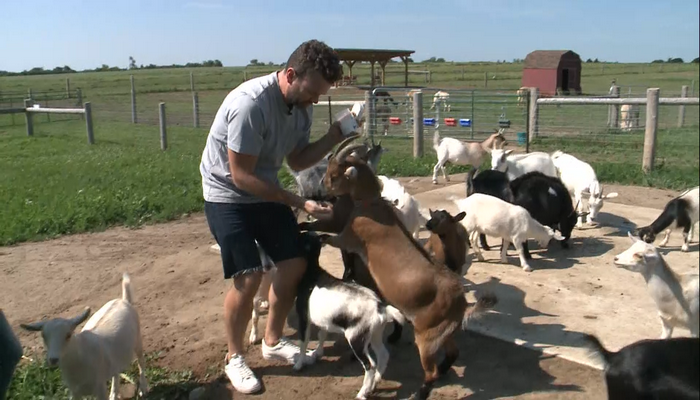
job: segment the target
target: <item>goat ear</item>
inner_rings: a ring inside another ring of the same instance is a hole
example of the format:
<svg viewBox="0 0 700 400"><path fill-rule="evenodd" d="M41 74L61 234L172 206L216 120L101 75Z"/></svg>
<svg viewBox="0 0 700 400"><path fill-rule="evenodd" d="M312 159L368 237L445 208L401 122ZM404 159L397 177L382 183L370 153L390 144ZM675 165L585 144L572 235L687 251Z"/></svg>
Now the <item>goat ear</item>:
<svg viewBox="0 0 700 400"><path fill-rule="evenodd" d="M459 213L453 218L454 223L455 222L461 221L466 215L466 212L463 211Z"/></svg>
<svg viewBox="0 0 700 400"><path fill-rule="evenodd" d="M399 199L394 199L392 202L393 205L398 206L399 202Z"/></svg>
<svg viewBox="0 0 700 400"><path fill-rule="evenodd" d="M90 314L91 310L89 307L86 307L82 313L76 317L72 319L71 320L72 324L76 327L86 320Z"/></svg>
<svg viewBox="0 0 700 400"><path fill-rule="evenodd" d="M44 325L45 325L45 321L39 321L41 322L37 322L26 324L20 324L20 327L26 330L31 331L41 331Z"/></svg>
<svg viewBox="0 0 700 400"><path fill-rule="evenodd" d="M347 168L344 174L347 178L355 180L357 176L357 171L356 167L352 166L348 168Z"/></svg>
<svg viewBox="0 0 700 400"><path fill-rule="evenodd" d="M632 232L628 231L628 236L632 242L633 243L637 243L635 242L641 241L636 235L638 235L638 231L635 230L633 236Z"/></svg>
<svg viewBox="0 0 700 400"><path fill-rule="evenodd" d="M614 198L618 196L618 193L616 192L611 192L613 193L609 193L602 196L601 198L606 199Z"/></svg>
<svg viewBox="0 0 700 400"><path fill-rule="evenodd" d="M511 154L513 151L513 149L509 149L511 150L505 150L504 153L506 156Z"/></svg>

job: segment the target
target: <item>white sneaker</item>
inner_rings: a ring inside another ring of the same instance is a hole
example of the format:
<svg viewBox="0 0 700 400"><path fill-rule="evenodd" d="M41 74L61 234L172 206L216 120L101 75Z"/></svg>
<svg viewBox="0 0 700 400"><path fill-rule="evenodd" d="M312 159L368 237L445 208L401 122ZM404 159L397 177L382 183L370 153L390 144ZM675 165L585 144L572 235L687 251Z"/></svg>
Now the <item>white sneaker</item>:
<svg viewBox="0 0 700 400"><path fill-rule="evenodd" d="M279 342L275 346L271 347L267 345L264 339L262 341L262 350L263 358L267 360L277 360L286 362L289 364L296 364L300 353L300 349L298 346L284 338L280 338ZM307 357L313 357L313 351L307 349Z"/></svg>
<svg viewBox="0 0 700 400"><path fill-rule="evenodd" d="M249 394L257 392L261 389L261 383L248 366L247 366L243 357L237 354L232 356L225 367L225 372L235 390L244 394Z"/></svg>

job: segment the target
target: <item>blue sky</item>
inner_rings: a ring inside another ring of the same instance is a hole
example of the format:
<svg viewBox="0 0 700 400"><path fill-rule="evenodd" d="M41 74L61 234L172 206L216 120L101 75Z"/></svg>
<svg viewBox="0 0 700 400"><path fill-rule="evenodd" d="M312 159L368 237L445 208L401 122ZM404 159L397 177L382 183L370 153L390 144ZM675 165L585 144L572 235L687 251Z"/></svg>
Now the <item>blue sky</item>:
<svg viewBox="0 0 700 400"><path fill-rule="evenodd" d="M218 59L226 66L245 65L252 59L282 63L296 46L307 39L316 38L336 47L415 49L414 59L419 61L433 56L458 61L491 61L524 58L528 52L537 49L571 49L582 57L621 62L648 62L656 58L681 57L687 61L699 56L699 1L692 0L434 0L432 8L426 0L381 0L323 1L309 0L306 6L300 6L300 1L280 0L108 0L40 0L26 1L0 0L0 19L3 23L0 39L0 70L18 71L38 66L46 68L68 65L75 69L94 68L103 64L127 67L130 55L140 64L167 64Z"/></svg>

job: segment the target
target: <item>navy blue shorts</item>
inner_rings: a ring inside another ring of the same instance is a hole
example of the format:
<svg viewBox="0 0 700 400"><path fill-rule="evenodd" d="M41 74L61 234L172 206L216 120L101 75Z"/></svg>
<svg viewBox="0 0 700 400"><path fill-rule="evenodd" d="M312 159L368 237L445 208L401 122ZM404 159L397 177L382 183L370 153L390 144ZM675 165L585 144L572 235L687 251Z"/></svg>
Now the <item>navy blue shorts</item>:
<svg viewBox="0 0 700 400"><path fill-rule="evenodd" d="M259 243L262 248L274 263L304 256L300 243L300 232L296 218L291 208L283 204L271 202L249 204L215 203L205 201L205 213L210 230L221 249L221 256L225 279L234 278L242 274L263 270L262 264L255 241Z"/></svg>

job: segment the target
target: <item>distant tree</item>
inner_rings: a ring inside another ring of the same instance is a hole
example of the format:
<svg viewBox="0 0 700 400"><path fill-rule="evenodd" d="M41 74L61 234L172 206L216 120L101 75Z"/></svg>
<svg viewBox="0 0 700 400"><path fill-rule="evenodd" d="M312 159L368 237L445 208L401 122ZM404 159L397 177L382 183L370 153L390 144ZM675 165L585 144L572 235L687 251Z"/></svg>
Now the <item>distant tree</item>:
<svg viewBox="0 0 700 400"><path fill-rule="evenodd" d="M599 63L599 62L598 58L595 58L593 62L594 63Z"/></svg>
<svg viewBox="0 0 700 400"><path fill-rule="evenodd" d="M129 56L129 65L128 69L135 69L137 68L135 59L131 56Z"/></svg>
<svg viewBox="0 0 700 400"><path fill-rule="evenodd" d="M661 59L656 59L651 62L652 63L664 63L665 61Z"/></svg>
<svg viewBox="0 0 700 400"><path fill-rule="evenodd" d="M409 57L407 57L407 62L410 63L414 63L414 62L413 58Z"/></svg>
<svg viewBox="0 0 700 400"><path fill-rule="evenodd" d="M591 63L594 61L590 58L589 57L586 61L586 63Z"/></svg>
<svg viewBox="0 0 700 400"><path fill-rule="evenodd" d="M696 64L700 63L700 57L697 57L691 61L691 63L695 63Z"/></svg>
<svg viewBox="0 0 700 400"><path fill-rule="evenodd" d="M667 61L667 63L684 63L683 59L681 58L671 58L669 57Z"/></svg>
<svg viewBox="0 0 700 400"><path fill-rule="evenodd" d="M434 61L436 62L441 63L443 63L447 61L443 58L438 58Z"/></svg>

